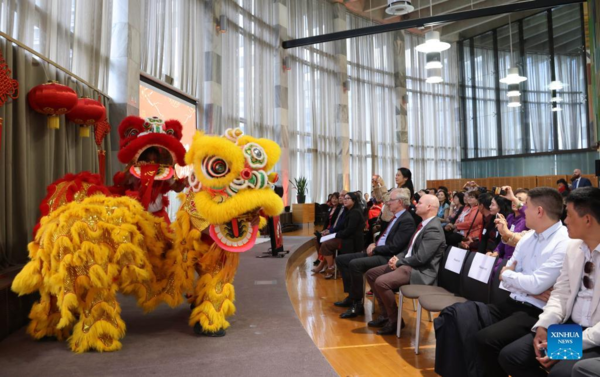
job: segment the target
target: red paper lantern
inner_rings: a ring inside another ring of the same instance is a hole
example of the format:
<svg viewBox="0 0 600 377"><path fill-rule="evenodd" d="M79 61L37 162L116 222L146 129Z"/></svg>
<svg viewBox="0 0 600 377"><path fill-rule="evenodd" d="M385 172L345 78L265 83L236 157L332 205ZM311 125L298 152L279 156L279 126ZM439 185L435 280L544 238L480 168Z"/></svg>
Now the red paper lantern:
<svg viewBox="0 0 600 377"><path fill-rule="evenodd" d="M28 101L31 107L37 112L48 115L48 119L47 124L49 129L58 129L60 124L58 116L68 113L77 103L78 97L74 90L55 81L50 81L47 83L39 85L30 90L28 94Z"/></svg>
<svg viewBox="0 0 600 377"><path fill-rule="evenodd" d="M106 117L106 109L100 102L89 98L80 98L77 104L66 116L69 121L80 125L80 137L89 137L90 135L89 127L94 126L97 122L104 121Z"/></svg>

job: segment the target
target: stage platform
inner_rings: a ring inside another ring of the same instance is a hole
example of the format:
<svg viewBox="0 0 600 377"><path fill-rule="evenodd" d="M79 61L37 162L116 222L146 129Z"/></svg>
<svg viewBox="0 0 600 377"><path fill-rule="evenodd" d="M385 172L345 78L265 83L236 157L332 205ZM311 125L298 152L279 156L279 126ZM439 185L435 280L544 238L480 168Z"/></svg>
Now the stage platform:
<svg viewBox="0 0 600 377"><path fill-rule="evenodd" d="M35 341L25 333L25 326L0 342L0 376L145 376L267 376L333 376L337 375L304 329L294 310L286 289L286 267L313 245L313 237L284 237L284 245L291 253L283 258L255 258L271 247L268 242L257 245L251 250L242 254L238 271L235 280L237 314L230 319L231 327L224 338L197 337L187 323L190 312L189 305L183 304L174 309L163 306L145 316L132 297L119 297L123 309L122 316L127 325L127 331L121 351L110 353L89 352L84 354L74 354L67 348L67 343L50 340Z"/></svg>

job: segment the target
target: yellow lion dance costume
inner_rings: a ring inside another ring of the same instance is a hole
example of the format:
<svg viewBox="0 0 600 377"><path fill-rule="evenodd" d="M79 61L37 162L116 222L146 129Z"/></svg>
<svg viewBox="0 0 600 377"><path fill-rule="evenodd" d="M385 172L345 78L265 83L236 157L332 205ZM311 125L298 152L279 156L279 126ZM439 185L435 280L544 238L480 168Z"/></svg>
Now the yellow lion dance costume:
<svg viewBox="0 0 600 377"><path fill-rule="evenodd" d="M239 253L253 247L258 231L258 215L275 216L282 212L283 203L270 187L278 180L275 173L269 173L280 157L280 148L273 141L246 136L238 129L230 130L222 137L197 133L185 158L187 164L193 164L194 171L189 180L191 187L184 199L175 222L169 226L162 217L152 215L136 200L126 196L114 197L101 190L87 198L84 191L77 191L72 202L59 206L42 219L34 240L28 245L30 261L13 281L12 289L21 295L39 291L41 298L32 308L27 332L36 339L48 336L68 340L71 350L78 353L94 349L101 352L119 350L125 333L125 324L120 316L120 306L116 299L116 292L133 295L144 311L151 311L163 301L172 307L182 304L185 294L193 308L189 321L197 334L221 336L229 325L225 318L235 313L233 280L239 260Z"/></svg>

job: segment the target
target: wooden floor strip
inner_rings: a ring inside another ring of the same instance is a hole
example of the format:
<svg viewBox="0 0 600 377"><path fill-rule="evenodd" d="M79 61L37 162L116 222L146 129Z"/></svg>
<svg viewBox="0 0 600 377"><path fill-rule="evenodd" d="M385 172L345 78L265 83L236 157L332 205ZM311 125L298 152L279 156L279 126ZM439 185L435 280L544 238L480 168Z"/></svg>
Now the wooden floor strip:
<svg viewBox="0 0 600 377"><path fill-rule="evenodd" d="M369 328L366 323L379 313L372 314L373 306L372 299L368 299L365 306L366 315L351 319L342 319L338 316L347 309L334 306L333 303L346 297L340 277L336 280L325 280L323 274L311 274L312 262L317 257L314 249L293 262L288 269L286 282L288 293L298 317L313 341L340 376L436 376L434 371L435 349L435 336L432 324L428 319L427 314L423 313L421 326L420 355L414 355L414 336L416 320L416 314L410 301L404 300L403 317L407 325L402 332L402 338L398 339L395 335L381 336L376 334L376 329Z"/></svg>

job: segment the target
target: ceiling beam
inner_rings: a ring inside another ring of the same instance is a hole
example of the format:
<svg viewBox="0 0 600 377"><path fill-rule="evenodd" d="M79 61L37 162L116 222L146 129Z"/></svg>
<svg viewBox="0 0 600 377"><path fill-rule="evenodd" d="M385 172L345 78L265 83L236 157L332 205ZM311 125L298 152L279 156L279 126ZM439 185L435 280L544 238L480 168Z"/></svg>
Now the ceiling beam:
<svg viewBox="0 0 600 377"><path fill-rule="evenodd" d="M500 15L506 13L520 12L529 10L545 8L568 4L572 4L584 2L586 0L535 0L525 2L473 10L413 20L404 21L339 32L286 41L282 42L282 47L285 49L351 38L419 27L439 25L444 23L476 18Z"/></svg>
<svg viewBox="0 0 600 377"><path fill-rule="evenodd" d="M471 27L464 25L462 27L458 32L451 35L444 35L444 30L449 30L447 29L441 28L442 39L449 41L455 41L461 39L467 39L501 27L508 24L508 18L507 14L502 16L485 18L485 21L477 25L471 25ZM519 20L533 15L540 12L537 10L533 10L511 15L511 21L515 22ZM514 29L513 34L517 32Z"/></svg>
<svg viewBox="0 0 600 377"><path fill-rule="evenodd" d="M387 7L387 0L364 0L363 3L363 12L371 12L375 10Z"/></svg>
<svg viewBox="0 0 600 377"><path fill-rule="evenodd" d="M451 40L455 41L459 39L463 39L463 36L459 34L471 28L488 24L488 23L498 19L505 18L507 13L516 13L514 12L503 12L501 13L497 13L488 17L464 20L443 26L441 30L441 35L444 40ZM488 9L487 7L496 9L503 7L511 6L512 4L516 5L530 3L530 2L515 4L517 0L490 0L482 3L477 6L477 9ZM532 8L536 10L540 8Z"/></svg>
<svg viewBox="0 0 600 377"><path fill-rule="evenodd" d="M553 18L554 33L555 37L563 32L567 32L573 30L573 28L580 28L580 22L576 22L579 18L579 8L574 8L554 17ZM545 16L541 17L537 17L528 21L524 26L524 34L525 38L533 38L540 34L547 34L547 19ZM498 29L498 48L501 50L507 48L510 44L509 27ZM486 35L479 37L477 45L482 46L492 46L493 41L491 33ZM513 42L517 40L518 36L518 26L514 24L518 21L512 18L513 26ZM504 26L508 24L508 18L505 23L499 26ZM487 30L474 35L484 34ZM570 25L572 27L562 27Z"/></svg>

